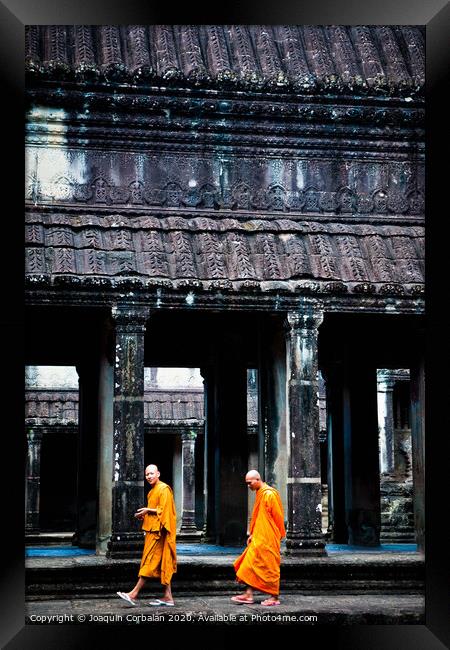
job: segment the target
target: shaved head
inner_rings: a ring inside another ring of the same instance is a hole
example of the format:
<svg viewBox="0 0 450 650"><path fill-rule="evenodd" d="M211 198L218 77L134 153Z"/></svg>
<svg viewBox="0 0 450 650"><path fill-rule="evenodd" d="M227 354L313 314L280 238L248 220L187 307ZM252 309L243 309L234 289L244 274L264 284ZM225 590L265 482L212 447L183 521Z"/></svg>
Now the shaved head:
<svg viewBox="0 0 450 650"><path fill-rule="evenodd" d="M157 466L154 464L149 464L145 469L145 478L150 485L152 486L157 483L159 479L160 473Z"/></svg>
<svg viewBox="0 0 450 650"><path fill-rule="evenodd" d="M245 481L248 487L253 491L260 489L263 484L260 473L256 470L249 470L245 477Z"/></svg>

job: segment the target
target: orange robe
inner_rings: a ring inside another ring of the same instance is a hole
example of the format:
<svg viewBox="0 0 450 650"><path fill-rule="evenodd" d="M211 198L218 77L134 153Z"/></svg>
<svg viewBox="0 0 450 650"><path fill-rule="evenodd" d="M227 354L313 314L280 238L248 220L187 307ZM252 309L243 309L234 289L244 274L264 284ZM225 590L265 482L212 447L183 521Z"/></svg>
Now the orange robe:
<svg viewBox="0 0 450 650"><path fill-rule="evenodd" d="M265 483L257 491L250 526L251 540L242 554L234 563L237 580L246 584L256 589L272 595L278 595L280 583L280 541L286 534L284 523L283 509L279 492Z"/></svg>
<svg viewBox="0 0 450 650"><path fill-rule="evenodd" d="M158 510L155 514L147 513L144 517L142 528L145 532L145 543L139 572L139 576L150 578L159 578L163 585L168 585L177 568L176 551L176 513L172 489L162 481L158 481L149 491L147 507Z"/></svg>

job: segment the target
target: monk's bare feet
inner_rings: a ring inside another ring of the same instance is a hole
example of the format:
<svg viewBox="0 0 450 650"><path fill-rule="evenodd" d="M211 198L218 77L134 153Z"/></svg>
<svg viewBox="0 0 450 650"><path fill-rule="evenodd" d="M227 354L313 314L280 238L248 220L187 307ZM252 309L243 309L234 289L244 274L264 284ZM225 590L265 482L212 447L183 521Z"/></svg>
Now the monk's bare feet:
<svg viewBox="0 0 450 650"><path fill-rule="evenodd" d="M280 602L277 597L273 596L272 596L267 599L261 602L261 605L267 607L272 606L276 606L280 605Z"/></svg>

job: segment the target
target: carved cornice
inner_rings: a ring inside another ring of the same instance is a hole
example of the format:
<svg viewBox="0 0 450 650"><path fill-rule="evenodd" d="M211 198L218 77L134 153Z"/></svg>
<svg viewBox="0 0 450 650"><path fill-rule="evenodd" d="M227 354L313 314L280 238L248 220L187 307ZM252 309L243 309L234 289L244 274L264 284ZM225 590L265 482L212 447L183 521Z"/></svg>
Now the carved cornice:
<svg viewBox="0 0 450 650"><path fill-rule="evenodd" d="M359 297L363 295L375 295L379 294L383 297L393 296L401 298L423 298L425 291L424 284L398 285L377 285L370 283L362 283L290 281L280 283L274 282L214 280L210 281L131 278L83 277L66 275L56 276L41 274L36 275L30 274L25 277L26 290L30 297L35 291L51 292L64 290L81 294L99 291L100 302L104 302L101 294L113 296L116 292L135 291L140 295L156 294L160 295L162 291L176 295L185 295L186 291L207 295L235 294L252 296L256 293L267 296L282 295L341 296L347 294L354 294Z"/></svg>
<svg viewBox="0 0 450 650"><path fill-rule="evenodd" d="M233 290L226 292L220 289L208 288L200 292L185 289L177 290L172 282L162 283L154 282L151 287L133 288L134 300L155 310L179 310L194 309L222 311L228 309L239 311L272 311L277 313L298 310L301 300L306 299L313 301L318 299L327 313L380 313L420 315L424 313L424 285L414 285L415 291L411 291L400 297L363 294L359 295L352 292L352 286L346 294L318 294L319 285L313 290L295 291L287 285L275 287L263 287L258 291L244 291L234 283ZM123 288L116 287L114 281L108 280L103 283L94 280L89 288L80 281L78 277L73 285L54 284L49 281L47 285L26 289L26 303L31 306L35 305L86 306L106 307L123 298Z"/></svg>
<svg viewBox="0 0 450 650"><path fill-rule="evenodd" d="M336 297L342 300L348 296L349 300L355 297L363 303L363 295L370 297L376 296L381 309L385 309L391 297L406 302L419 300L420 310L425 292L424 284L393 285L392 293L388 294L388 288L382 290L384 285L379 285L364 283L323 282L296 281L279 283L272 282L216 280L210 281L131 278L113 278L64 276L28 275L25 279L27 296L33 303L33 295L47 296L50 302L65 291L67 297L72 296L72 301L77 294L82 302L84 295L97 296L92 303L99 304L110 304L118 294L128 291L135 291L137 297L146 298L153 296L166 297L172 296L182 309L186 309L186 297L193 292L200 297L204 296L207 302L218 300L221 305L227 294L232 305L235 296L251 302L262 300L261 305L278 301L282 295L288 302L295 299L295 295Z"/></svg>
<svg viewBox="0 0 450 650"><path fill-rule="evenodd" d="M333 128L363 126L381 127L390 126L408 129L425 128L425 113L423 101L404 101L399 98L362 100L354 96L321 98L277 96L271 98L256 96L244 98L229 93L220 95L204 93L195 95L179 92L171 94L152 89L146 94L132 92L113 92L95 87L79 89L68 87L29 88L26 94L30 119L34 116L38 122L37 107L49 107L68 111L64 118L70 124L84 126L107 123L109 128L121 125L131 128L144 127L175 132L184 126L192 131L192 119L196 120L195 126L199 128L225 130L229 133L236 129L264 133L270 133L277 129L287 133L297 133L299 126L316 125L328 125ZM60 120L62 116L55 113L48 118L51 123ZM114 113L114 120L111 126L111 113ZM199 117L204 124L198 122Z"/></svg>
<svg viewBox="0 0 450 650"><path fill-rule="evenodd" d="M25 420L25 427L28 439L30 443L36 442L40 443L42 439L42 435L48 433L69 433L75 436L79 431L79 425L77 421L70 420L56 419L53 420L44 418L33 418Z"/></svg>
<svg viewBox="0 0 450 650"><path fill-rule="evenodd" d="M181 420L160 420L156 421L144 421L144 430L146 434L154 434L163 433L166 435L183 435L183 433L186 429L186 423ZM192 429L196 436L203 435L204 431L204 420L198 420L188 425Z"/></svg>

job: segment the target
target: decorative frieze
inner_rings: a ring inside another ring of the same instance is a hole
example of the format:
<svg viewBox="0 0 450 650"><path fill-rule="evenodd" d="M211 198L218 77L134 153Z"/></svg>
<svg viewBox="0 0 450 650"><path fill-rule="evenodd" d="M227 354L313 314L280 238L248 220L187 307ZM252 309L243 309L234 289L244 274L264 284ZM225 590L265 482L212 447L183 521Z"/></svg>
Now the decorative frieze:
<svg viewBox="0 0 450 650"><path fill-rule="evenodd" d="M402 194L397 190L379 190L357 193L345 186L333 191L322 191L313 187L303 190L288 189L279 184L272 184L257 188L246 183L238 182L229 188L224 188L209 182L203 184L194 190L187 184L171 182L156 188L137 180L122 186L114 184L102 177L96 178L92 183L81 184L71 180L66 176L55 180L52 184L36 190L34 194L29 193L27 198L35 203L42 203L57 200L59 204L121 206L145 206L201 209L210 211L233 210L281 212L307 214L370 215L423 215L425 207L423 191L412 191Z"/></svg>

